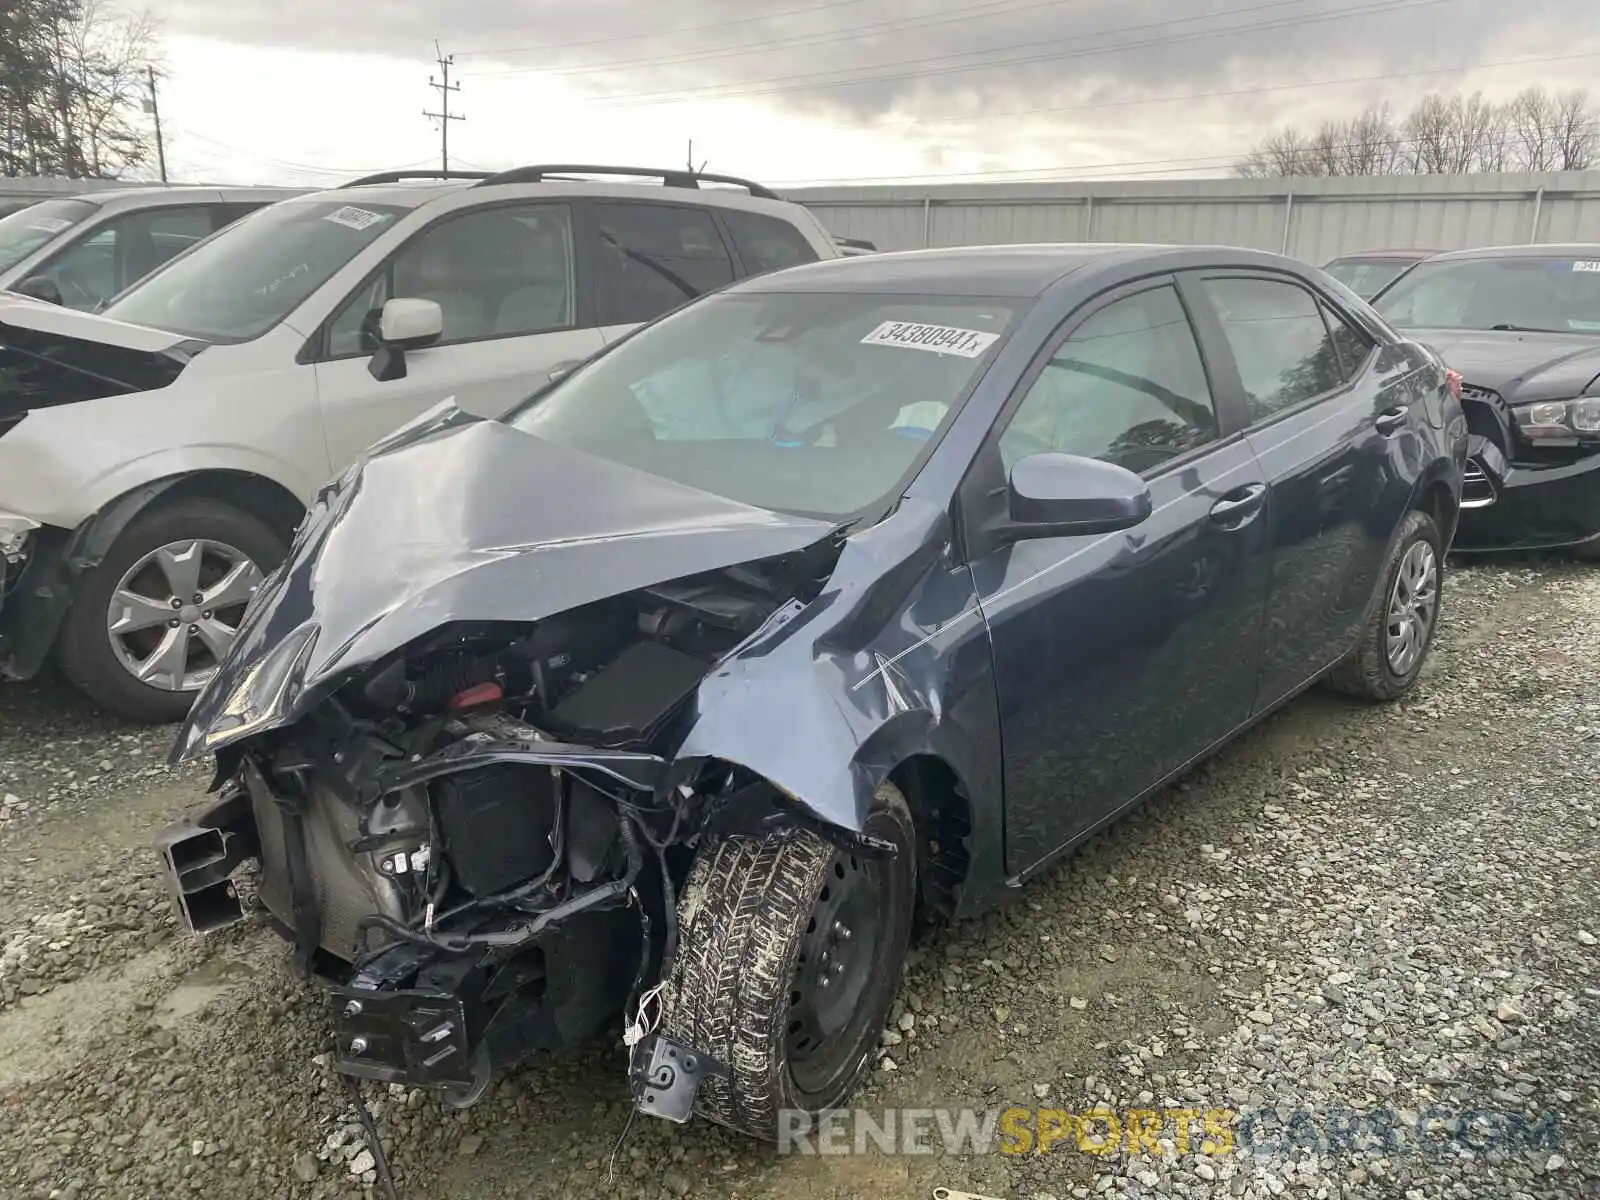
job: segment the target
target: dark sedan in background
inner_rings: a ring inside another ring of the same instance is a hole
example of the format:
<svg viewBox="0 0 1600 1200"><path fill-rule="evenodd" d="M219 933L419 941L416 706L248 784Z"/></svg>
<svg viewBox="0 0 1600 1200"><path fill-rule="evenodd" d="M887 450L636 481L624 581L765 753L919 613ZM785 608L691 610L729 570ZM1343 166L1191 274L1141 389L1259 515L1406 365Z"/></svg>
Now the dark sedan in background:
<svg viewBox="0 0 1600 1200"><path fill-rule="evenodd" d="M681 1121L693 1112L767 1139L783 1111L838 1108L869 1068L897 988L916 909L947 917L986 906L1315 681L1373 700L1395 699L1415 682L1431 645L1468 442L1452 374L1316 269L1253 250L1099 245L974 248L858 256L759 276L700 299L618 341L498 421L443 407L377 446L321 497L181 732L178 758L216 754L222 802L161 837L167 871L192 929L238 919L226 875L247 856L262 860L259 895L305 966L331 988L339 1070L354 1076L435 1087L464 1105L521 1056L568 1047L625 1015L640 1109Z"/></svg>
<svg viewBox="0 0 1600 1200"><path fill-rule="evenodd" d="M1473 436L1463 517L1455 548L1464 551L1566 549L1584 558L1600 559L1600 244L1554 244L1474 249L1438 255L1417 266L1375 298L1375 307L1393 326L1436 350L1463 378L1463 402Z"/></svg>
<svg viewBox="0 0 1600 1200"><path fill-rule="evenodd" d="M1402 276L1417 264L1434 255L1437 251L1421 249L1393 249L1369 251L1341 256L1324 263L1323 269L1362 298L1369 300Z"/></svg>

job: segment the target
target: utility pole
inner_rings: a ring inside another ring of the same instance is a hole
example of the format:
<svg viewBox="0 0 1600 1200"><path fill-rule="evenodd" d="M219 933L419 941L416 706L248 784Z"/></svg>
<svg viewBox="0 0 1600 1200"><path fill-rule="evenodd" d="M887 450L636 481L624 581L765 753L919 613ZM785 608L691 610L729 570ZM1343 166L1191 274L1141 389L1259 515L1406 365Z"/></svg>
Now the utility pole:
<svg viewBox="0 0 1600 1200"><path fill-rule="evenodd" d="M152 65L147 65L147 78L149 89L149 110L154 119L156 142L160 180L165 185L168 181L164 152L164 143L157 97L156 76Z"/></svg>
<svg viewBox="0 0 1600 1200"><path fill-rule="evenodd" d="M450 122L464 120L464 115L450 113L450 93L461 91L459 83L451 84L449 75L454 56L445 56L435 40L436 59L441 69L441 79L436 81L430 74L429 85L441 93L441 108L439 112L424 111L424 116L440 121L441 141L441 166L446 173L449 169L448 132Z"/></svg>

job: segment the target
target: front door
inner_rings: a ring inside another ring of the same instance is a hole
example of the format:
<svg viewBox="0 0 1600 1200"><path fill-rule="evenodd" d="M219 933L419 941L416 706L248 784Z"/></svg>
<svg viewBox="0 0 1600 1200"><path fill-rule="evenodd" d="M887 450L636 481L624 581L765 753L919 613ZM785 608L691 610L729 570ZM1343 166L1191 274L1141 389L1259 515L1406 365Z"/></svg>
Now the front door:
<svg viewBox="0 0 1600 1200"><path fill-rule="evenodd" d="M992 640L1002 725L1008 870L1016 874L1097 826L1246 722L1254 701L1267 582L1267 493L1254 453L1216 404L1188 314L1172 281L1167 278L1114 295L1064 327L1064 334L1035 367L963 489L966 529L982 529L982 505L1004 501L1003 481L1016 461L1036 451L1063 451L1124 465L1150 481L1154 514L1133 530L1111 535L1030 539L993 550L975 546L971 569Z"/></svg>
<svg viewBox="0 0 1600 1200"><path fill-rule="evenodd" d="M1425 393L1401 362L1383 363L1373 340L1306 287L1285 277L1231 272L1187 277L1203 328L1214 319L1237 372L1221 371L1218 385L1239 397L1248 419L1247 435L1271 487L1273 557L1258 709L1272 706L1340 659L1355 645L1392 534L1409 502L1423 448L1414 423L1426 422Z"/></svg>
<svg viewBox="0 0 1600 1200"><path fill-rule="evenodd" d="M445 398L480 416L497 416L547 382L552 371L585 358L603 346L601 334L586 317L574 255L573 214L566 204L525 204L491 206L448 216L418 232L354 292L326 327L316 375L331 457L337 471L372 443ZM379 382L369 371L382 304L394 297L430 299L441 305L444 333L434 346L406 352L406 376Z"/></svg>

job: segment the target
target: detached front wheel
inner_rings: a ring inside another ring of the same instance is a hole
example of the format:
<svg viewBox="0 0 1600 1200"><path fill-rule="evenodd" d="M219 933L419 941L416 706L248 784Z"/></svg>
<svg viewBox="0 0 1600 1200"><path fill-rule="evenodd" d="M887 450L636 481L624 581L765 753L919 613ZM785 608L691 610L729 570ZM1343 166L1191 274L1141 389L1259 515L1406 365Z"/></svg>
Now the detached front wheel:
<svg viewBox="0 0 1600 1200"><path fill-rule="evenodd" d="M710 1120L764 1140L777 1140L782 1110L816 1113L843 1105L869 1068L899 985L910 935L916 892L916 839L909 808L897 787L886 782L879 790L865 831L897 845L893 859L840 850L804 829L766 840L730 839L703 850L694 863L679 903L680 938L666 994L664 1032L729 1066L732 1078L706 1078L697 1095L696 1110Z"/></svg>

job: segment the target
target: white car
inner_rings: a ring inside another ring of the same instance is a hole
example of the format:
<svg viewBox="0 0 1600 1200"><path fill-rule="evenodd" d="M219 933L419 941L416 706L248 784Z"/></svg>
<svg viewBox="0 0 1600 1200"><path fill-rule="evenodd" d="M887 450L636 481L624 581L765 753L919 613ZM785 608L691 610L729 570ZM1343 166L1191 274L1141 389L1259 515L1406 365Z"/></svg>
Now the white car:
<svg viewBox="0 0 1600 1200"><path fill-rule="evenodd" d="M0 218L0 289L21 292L75 309L93 310L198 241L247 214L306 189L266 188L161 187L107 190L61 198L43 199Z"/></svg>
<svg viewBox="0 0 1600 1200"><path fill-rule="evenodd" d="M589 167L530 167L469 179L399 172L285 200L204 240L120 296L98 316L26 300L0 301L0 676L29 679L53 652L66 675L103 706L138 721L179 720L232 643L245 603L285 554L293 531L318 489L375 441L449 397L467 411L494 416L637 326L738 278L841 254L811 212L749 181L681 172ZM655 179L661 186L573 179L601 173Z"/></svg>

